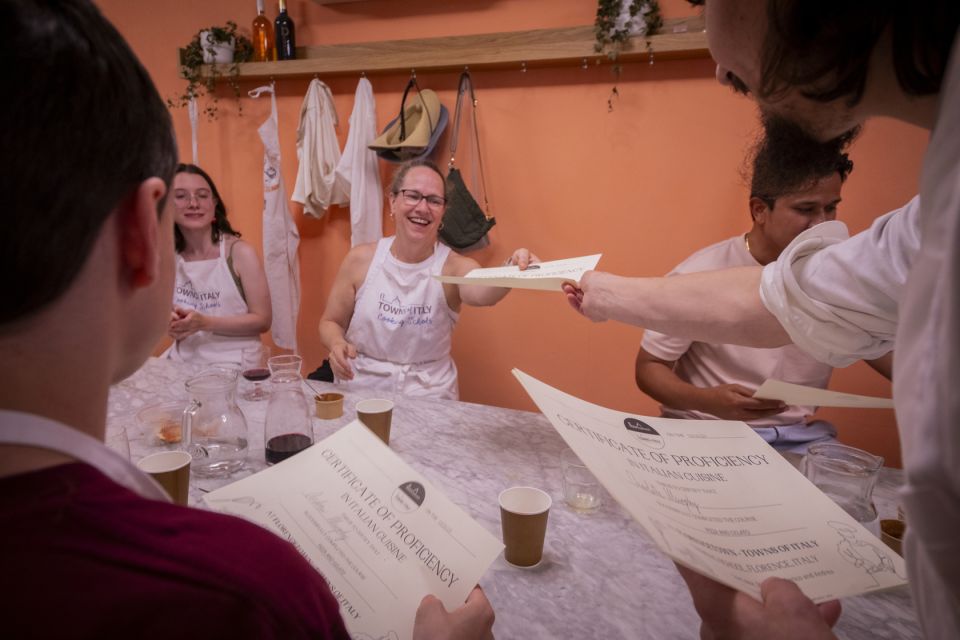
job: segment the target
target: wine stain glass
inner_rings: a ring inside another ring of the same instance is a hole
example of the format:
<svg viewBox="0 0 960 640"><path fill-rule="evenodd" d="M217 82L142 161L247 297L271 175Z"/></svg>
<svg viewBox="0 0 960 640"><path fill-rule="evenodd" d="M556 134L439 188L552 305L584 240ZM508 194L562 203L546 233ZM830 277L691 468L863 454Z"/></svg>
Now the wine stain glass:
<svg viewBox="0 0 960 640"><path fill-rule="evenodd" d="M268 399L271 394L265 382L270 378L271 373L267 363L270 357L270 347L261 344L243 349L242 353L241 374L245 381L240 393L241 398L248 401L262 401Z"/></svg>

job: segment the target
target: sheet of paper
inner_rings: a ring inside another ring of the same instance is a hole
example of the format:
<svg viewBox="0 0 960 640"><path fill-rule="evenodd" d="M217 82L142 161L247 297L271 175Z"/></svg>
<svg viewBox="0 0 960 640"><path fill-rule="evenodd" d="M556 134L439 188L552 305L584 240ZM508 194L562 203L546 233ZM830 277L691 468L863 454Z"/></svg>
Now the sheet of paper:
<svg viewBox="0 0 960 640"><path fill-rule="evenodd" d="M439 597L449 611L461 605L484 572L503 549L502 544L402 460L357 420L320 442L281 463L206 495L209 508L249 519L288 539L327 580L353 637L411 639L416 609L424 596L431 593Z"/></svg>
<svg viewBox="0 0 960 640"><path fill-rule="evenodd" d="M639 416L603 408L565 394L515 369L514 374L549 421L615 499L638 521L658 547L671 558L720 582L759 598L759 583L772 576L794 580L808 597L817 602L905 585L905 567L902 559L840 508L741 421L676 420Z"/></svg>
<svg viewBox="0 0 960 640"><path fill-rule="evenodd" d="M758 398L781 400L790 405L802 405L824 407L868 408L894 408L893 399L865 396L839 392L793 384L771 379L767 379L752 396Z"/></svg>
<svg viewBox="0 0 960 640"><path fill-rule="evenodd" d="M520 270L518 266L510 266L475 269L462 276L433 276L441 282L452 284L476 284L509 288L560 291L564 282L578 283L584 272L595 268L602 254L544 262L529 266L526 270Z"/></svg>

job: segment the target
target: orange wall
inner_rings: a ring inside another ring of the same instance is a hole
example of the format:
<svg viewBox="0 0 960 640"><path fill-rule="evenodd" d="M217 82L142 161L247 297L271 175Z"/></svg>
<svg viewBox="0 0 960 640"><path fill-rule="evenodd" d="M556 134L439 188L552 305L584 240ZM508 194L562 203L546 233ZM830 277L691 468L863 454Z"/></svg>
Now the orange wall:
<svg viewBox="0 0 960 640"><path fill-rule="evenodd" d="M606 110L613 79L608 65L475 71L487 183L498 224L491 233L492 246L477 255L482 264L496 265L517 246L529 246L545 260L602 252L601 269L630 276L663 274L694 250L748 229L747 193L739 174L742 158L757 127L753 105L715 83L712 61L704 59L625 64L613 113ZM508 371L516 366L560 388L598 404L653 415L657 404L634 389L632 365L642 331L615 323L592 324L570 311L561 295L519 291L494 308L464 310L453 342L463 400L531 410L533 406ZM381 0L324 6L305 0L287 2L297 24L299 44L329 44L592 24L596 4L583 0L403 0ZM130 42L166 98L183 89L175 65L177 51L199 28L233 19L244 27L254 18L254 0L169 0L161 5L123 0L99 0L98 4ZM200 161L218 183L234 224L255 247L261 244L261 147L256 128L269 114L269 100L244 99L240 117L228 91L220 90L220 119L200 124ZM856 167L844 191L841 216L854 232L864 229L873 217L903 203L915 192L926 132L890 121L873 121L852 152ZM300 255L304 287L299 332L301 350L311 371L326 356L315 333L335 271L349 247L349 211L335 207L323 220L305 219L297 208L294 214L302 236ZM821 414L840 426L842 440L884 455L890 464L901 464L892 411L832 410ZM300 106L310 78L282 78L277 82L284 178L291 193L297 167L295 139ZM835 373L832 387L858 393L889 394L889 385L861 363ZM394 116L406 78L404 74L371 76L381 126ZM345 143L357 76L321 78L331 87L341 122L339 140ZM421 86L435 89L449 109L453 107L457 73L418 72ZM185 109L173 113L183 159L190 159L190 129ZM685 2L666 3L667 17L690 13ZM244 92L260 84L247 81Z"/></svg>

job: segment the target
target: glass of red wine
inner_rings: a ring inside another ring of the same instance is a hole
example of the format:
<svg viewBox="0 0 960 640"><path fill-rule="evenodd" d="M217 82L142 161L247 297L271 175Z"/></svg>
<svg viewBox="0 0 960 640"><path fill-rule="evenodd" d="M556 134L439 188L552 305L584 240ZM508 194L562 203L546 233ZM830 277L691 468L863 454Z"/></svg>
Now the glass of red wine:
<svg viewBox="0 0 960 640"><path fill-rule="evenodd" d="M249 347L242 350L241 374L245 381L240 390L240 398L249 401L262 401L270 398L270 391L266 383L271 374L267 362L270 357L270 347L261 344L256 346Z"/></svg>

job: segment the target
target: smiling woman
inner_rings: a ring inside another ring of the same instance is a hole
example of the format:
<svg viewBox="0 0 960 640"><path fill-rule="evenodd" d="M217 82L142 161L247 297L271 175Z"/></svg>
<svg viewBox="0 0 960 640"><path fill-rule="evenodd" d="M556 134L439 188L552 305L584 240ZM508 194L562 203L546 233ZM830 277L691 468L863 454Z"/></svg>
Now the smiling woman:
<svg viewBox="0 0 960 640"><path fill-rule="evenodd" d="M172 359L198 362L239 361L242 349L260 344L259 334L270 329L272 313L268 287L263 268L253 248L241 240L228 221L225 206L212 180L201 168L181 163L177 169L172 186L175 220L175 237L177 256L176 284L168 332L175 341L166 354Z"/></svg>
<svg viewBox="0 0 960 640"><path fill-rule="evenodd" d="M450 355L452 333L462 305L487 306L495 304L510 291L504 288L441 284L431 276L440 275L461 276L480 266L475 260L457 254L437 241L446 205L446 182L437 165L421 158L399 166L389 188L390 215L394 218L397 235L353 248L345 258L334 283L319 327L320 339L330 354L330 362L338 383L348 388L374 390L385 393L458 399L457 369ZM517 249L508 259L523 269L540 260L526 249Z"/></svg>

